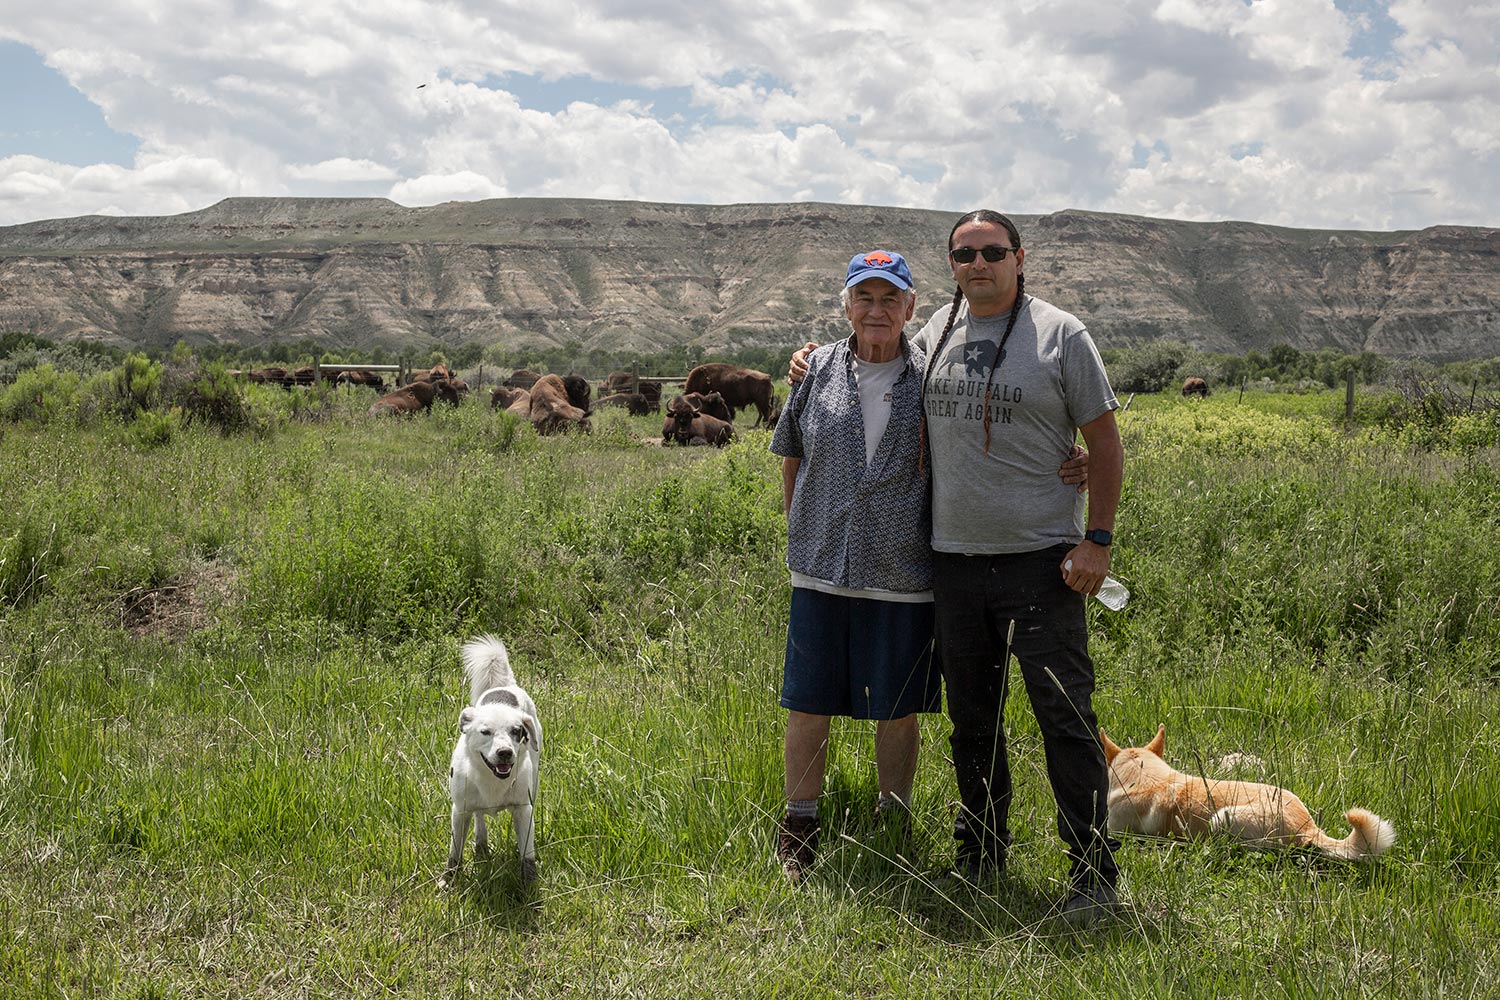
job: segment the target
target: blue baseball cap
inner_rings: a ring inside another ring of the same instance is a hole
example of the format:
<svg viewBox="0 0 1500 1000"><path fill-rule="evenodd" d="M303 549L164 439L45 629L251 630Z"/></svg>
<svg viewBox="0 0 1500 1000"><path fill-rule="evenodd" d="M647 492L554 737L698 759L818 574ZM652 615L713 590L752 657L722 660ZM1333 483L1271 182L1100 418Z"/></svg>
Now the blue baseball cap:
<svg viewBox="0 0 1500 1000"><path fill-rule="evenodd" d="M868 253L856 254L850 261L845 287L849 288L870 278L883 278L899 288L909 290L913 288L913 280L907 263L899 253L875 250Z"/></svg>

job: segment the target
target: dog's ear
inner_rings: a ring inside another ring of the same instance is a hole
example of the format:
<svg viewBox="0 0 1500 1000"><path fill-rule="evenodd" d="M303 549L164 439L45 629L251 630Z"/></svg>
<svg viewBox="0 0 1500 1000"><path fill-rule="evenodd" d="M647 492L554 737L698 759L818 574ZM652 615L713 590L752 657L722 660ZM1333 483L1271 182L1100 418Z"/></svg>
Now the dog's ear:
<svg viewBox="0 0 1500 1000"><path fill-rule="evenodd" d="M460 712L459 723L459 728L461 732L466 731L473 723L477 713L473 707L466 707Z"/></svg>
<svg viewBox="0 0 1500 1000"><path fill-rule="evenodd" d="M1156 736L1147 744L1145 748L1160 757L1164 756L1165 742L1165 727L1163 722L1159 727Z"/></svg>
<svg viewBox="0 0 1500 1000"><path fill-rule="evenodd" d="M1107 764L1112 763L1116 756L1121 752L1121 748L1112 741L1107 735L1101 726L1099 729L1099 736L1103 749Z"/></svg>
<svg viewBox="0 0 1500 1000"><path fill-rule="evenodd" d="M541 749L541 732L539 723L532 715L523 715L522 719L522 723L526 730L529 739L535 748L536 752L540 755Z"/></svg>

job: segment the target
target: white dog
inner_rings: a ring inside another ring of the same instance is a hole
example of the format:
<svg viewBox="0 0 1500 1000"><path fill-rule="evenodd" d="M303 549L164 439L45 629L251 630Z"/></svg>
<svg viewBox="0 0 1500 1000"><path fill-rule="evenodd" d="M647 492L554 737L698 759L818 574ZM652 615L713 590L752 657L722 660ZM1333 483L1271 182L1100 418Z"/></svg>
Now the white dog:
<svg viewBox="0 0 1500 1000"><path fill-rule="evenodd" d="M515 682L504 643L492 636L481 636L462 645L462 656L472 704L462 710L459 719L460 735L452 754L450 770L451 838L446 870L438 885L445 887L461 866L471 817L475 818L475 855L488 854L486 815L509 810L516 835L523 882L536 878L535 841L533 810L539 787L539 758L542 746L542 730L532 699Z"/></svg>

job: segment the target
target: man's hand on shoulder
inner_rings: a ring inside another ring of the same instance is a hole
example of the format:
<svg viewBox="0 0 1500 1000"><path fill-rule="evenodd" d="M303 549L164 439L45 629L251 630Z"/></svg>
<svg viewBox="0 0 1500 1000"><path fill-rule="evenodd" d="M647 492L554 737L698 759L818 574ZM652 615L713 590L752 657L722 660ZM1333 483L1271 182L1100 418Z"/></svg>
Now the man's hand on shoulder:
<svg viewBox="0 0 1500 1000"><path fill-rule="evenodd" d="M805 377L808 369L807 358L819 345L814 342L809 341L799 350L793 354L789 362L787 380L789 384L795 385L801 382Z"/></svg>

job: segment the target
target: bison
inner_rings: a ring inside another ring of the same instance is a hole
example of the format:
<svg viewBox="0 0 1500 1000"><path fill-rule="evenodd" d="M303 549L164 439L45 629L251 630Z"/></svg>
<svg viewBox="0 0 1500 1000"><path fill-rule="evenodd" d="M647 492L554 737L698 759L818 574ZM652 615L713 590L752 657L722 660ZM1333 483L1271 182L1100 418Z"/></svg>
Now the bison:
<svg viewBox="0 0 1500 1000"><path fill-rule="evenodd" d="M1210 389L1205 380L1199 377L1189 377L1184 382L1182 386L1181 393L1183 397L1194 396L1207 397L1210 393Z"/></svg>
<svg viewBox="0 0 1500 1000"><path fill-rule="evenodd" d="M536 381L542 377L539 373L525 368L513 371L501 384L506 387L530 390Z"/></svg>
<svg viewBox="0 0 1500 1000"><path fill-rule="evenodd" d="M705 394L716 391L722 395L732 417L739 408L754 405L758 413L756 427L769 420L774 382L769 374L725 363L708 363L697 366L690 372L684 385L684 393L698 392Z"/></svg>
<svg viewBox="0 0 1500 1000"><path fill-rule="evenodd" d="M336 385L365 386L379 389L384 387L384 381L380 374L362 369L342 369L333 374L331 381Z"/></svg>
<svg viewBox="0 0 1500 1000"><path fill-rule="evenodd" d="M698 412L705 413L718 419L728 422L732 421L733 413L719 392L704 393L690 392L674 397L668 409L679 400L685 400Z"/></svg>
<svg viewBox="0 0 1500 1000"><path fill-rule="evenodd" d="M460 392L451 379L443 379L435 381L416 381L384 395L370 406L368 413L372 415L391 413L400 415L430 410L434 400L441 400L456 406L460 401Z"/></svg>
<svg viewBox="0 0 1500 1000"><path fill-rule="evenodd" d="M629 372L621 371L613 371L597 386L600 398L621 393L631 393L637 391L636 385L637 381L636 377Z"/></svg>
<svg viewBox="0 0 1500 1000"><path fill-rule="evenodd" d="M268 367L252 370L246 373L246 377L250 382L283 386L289 384L287 369L280 367Z"/></svg>
<svg viewBox="0 0 1500 1000"><path fill-rule="evenodd" d="M586 431L590 429L588 411L572 403L564 379L560 376L549 374L539 378L530 389L529 418L537 433L545 435L568 429L576 428ZM587 382L580 378L586 393L588 389Z"/></svg>
<svg viewBox="0 0 1500 1000"><path fill-rule="evenodd" d="M525 401L529 412L529 405L530 391L525 389L518 389L501 385L491 390L491 409L507 409L519 401Z"/></svg>
<svg viewBox="0 0 1500 1000"><path fill-rule="evenodd" d="M587 412L591 408L592 390L587 380L580 376L571 373L561 377L568 401L571 405Z"/></svg>
<svg viewBox="0 0 1500 1000"><path fill-rule="evenodd" d="M729 422L701 411L687 395L679 395L671 401L663 424L662 443L666 445L673 441L683 445L706 443L721 447L733 440L733 426Z"/></svg>
<svg viewBox="0 0 1500 1000"><path fill-rule="evenodd" d="M452 380L455 376L446 364L438 363L428 370L418 373L413 373L408 382L410 384L420 381Z"/></svg>
<svg viewBox="0 0 1500 1000"><path fill-rule="evenodd" d="M638 393L621 392L603 397L596 401L595 405L599 407L617 406L626 408L631 415L645 415L650 413L653 409L644 394Z"/></svg>

